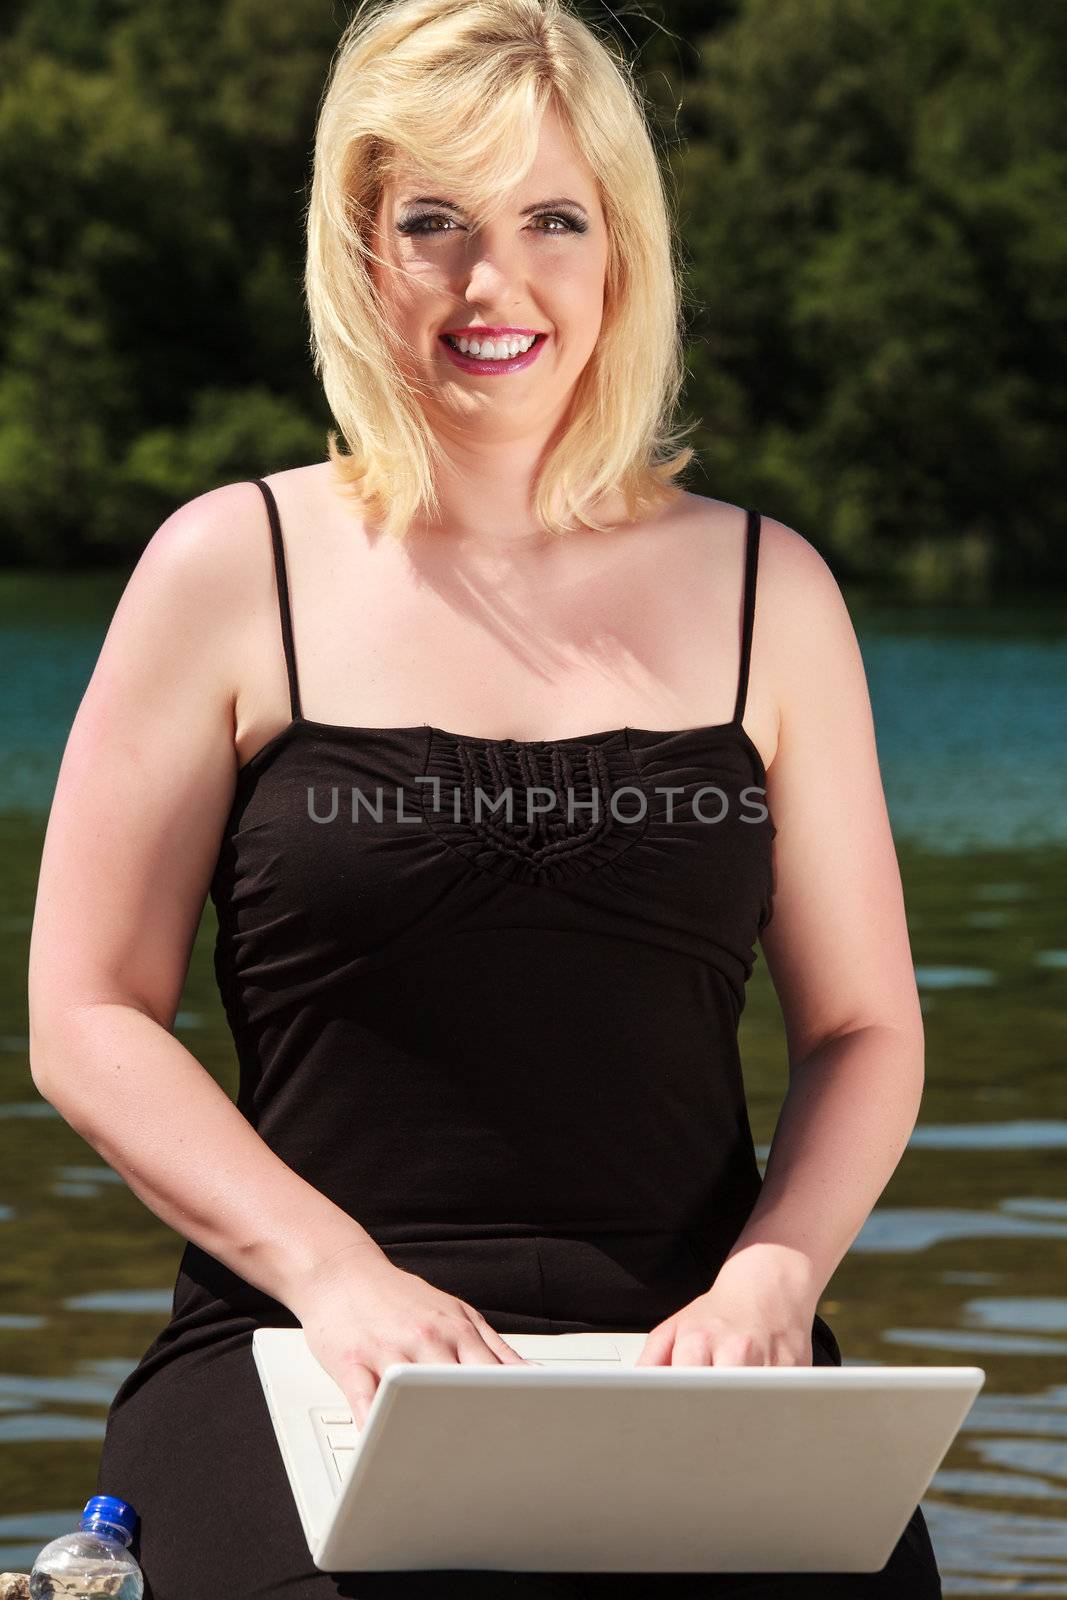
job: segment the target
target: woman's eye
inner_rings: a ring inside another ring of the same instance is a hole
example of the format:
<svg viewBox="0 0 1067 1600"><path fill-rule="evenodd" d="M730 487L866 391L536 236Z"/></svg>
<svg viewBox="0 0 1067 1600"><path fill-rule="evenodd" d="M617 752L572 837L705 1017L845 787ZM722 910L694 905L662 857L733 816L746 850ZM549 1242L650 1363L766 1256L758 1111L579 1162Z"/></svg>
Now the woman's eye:
<svg viewBox="0 0 1067 1600"><path fill-rule="evenodd" d="M399 232L406 235L417 234L432 234L453 231L454 219L441 213L422 213L402 220L397 224ZM534 230L550 234L577 233L585 231L585 224L562 213L539 213L532 219L532 223L546 222L556 224L552 227L540 228L535 226ZM438 223L449 224L448 228L431 226Z"/></svg>
<svg viewBox="0 0 1067 1600"><path fill-rule="evenodd" d="M551 232L563 232L567 231L576 232L584 231L584 226L578 223L577 220L563 214L538 214L534 221L542 220L562 224L561 227L543 230Z"/></svg>
<svg viewBox="0 0 1067 1600"><path fill-rule="evenodd" d="M402 233L407 234L437 232L446 230L429 227L429 224L437 222L450 223L454 220L441 214L424 214L414 216L398 223L398 230Z"/></svg>

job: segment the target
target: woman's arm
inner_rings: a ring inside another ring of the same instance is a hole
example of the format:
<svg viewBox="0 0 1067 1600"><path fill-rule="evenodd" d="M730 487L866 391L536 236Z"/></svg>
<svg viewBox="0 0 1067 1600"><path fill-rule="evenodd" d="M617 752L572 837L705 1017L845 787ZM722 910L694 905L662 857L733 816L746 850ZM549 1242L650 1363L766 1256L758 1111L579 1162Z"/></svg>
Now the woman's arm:
<svg viewBox="0 0 1067 1600"><path fill-rule="evenodd" d="M776 826L774 910L761 942L781 1005L787 1038L789 1085L771 1147L759 1200L730 1254L761 1258L807 1285L816 1302L898 1165L917 1117L924 1083L924 1035L897 859L882 787L869 694L858 642L837 582L813 546L780 523L765 520L753 655L776 686L780 710L778 746L768 772L767 799Z"/></svg>
<svg viewBox="0 0 1067 1600"><path fill-rule="evenodd" d="M279 673L277 704L287 704L281 646L259 659L264 617L277 617L269 537L260 492L252 483L227 485L188 503L166 521L147 545L120 600L65 748L43 849L29 956L30 1066L36 1087L162 1220L266 1293L289 1305L304 1277L340 1251L382 1257L367 1232L273 1153L207 1072L171 1031L235 786L234 710L241 655L258 652L248 671L260 683Z"/></svg>
<svg viewBox="0 0 1067 1600"><path fill-rule="evenodd" d="M767 775L767 801L776 827L774 909L761 941L784 1015L790 1078L757 1203L708 1292L651 1332L639 1364L805 1364L811 1361L810 1331L820 1295L889 1181L915 1124L924 1082L924 1038L898 865L883 793L865 673L853 626L836 582L815 548L789 527L763 519L749 704L770 700L779 707L778 741Z"/></svg>
<svg viewBox="0 0 1067 1600"><path fill-rule="evenodd" d="M816 1302L887 1184L910 1138L923 1091L923 1031L899 871L881 780L867 682L854 628L832 573L812 545L781 523L764 521L753 657L777 687L779 737L765 788L776 825L774 914L761 941L782 1008L789 1053L789 1081L757 1204L731 1252L793 1278Z"/></svg>

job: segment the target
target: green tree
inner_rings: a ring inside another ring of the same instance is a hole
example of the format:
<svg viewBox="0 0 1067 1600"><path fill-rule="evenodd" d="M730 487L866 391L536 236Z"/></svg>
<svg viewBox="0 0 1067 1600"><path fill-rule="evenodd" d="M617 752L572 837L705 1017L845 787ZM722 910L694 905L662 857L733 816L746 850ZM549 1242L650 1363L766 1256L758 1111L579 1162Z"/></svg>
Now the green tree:
<svg viewBox="0 0 1067 1600"><path fill-rule="evenodd" d="M1067 484L1060 448L1064 417L1067 143L1060 111L1067 68L1067 6L1051 0L713 0L625 6L579 0L581 13L618 43L640 77L681 218L690 342L686 407L699 424L693 486L789 520L833 556L842 575L893 576L920 590L957 592L964 581L1064 581L1067 559L1059 536ZM125 558L175 503L219 482L322 456L330 418L310 365L302 290L303 219L316 107L344 16L323 0L267 8L260 1L11 0L0 36L0 559L58 564Z"/></svg>
<svg viewBox="0 0 1067 1600"><path fill-rule="evenodd" d="M749 0L736 23L703 42L700 72L686 90L690 145L675 157L690 264L693 343L689 402L703 424L698 436L707 476L803 528L850 573L899 573L904 579L946 589L971 573L1027 580L1067 574L1063 542L1064 297L1067 292L1067 141L1058 108L1067 67L1067 13L1054 3L1015 7L1006 0Z"/></svg>
<svg viewBox="0 0 1067 1600"><path fill-rule="evenodd" d="M0 549L7 560L112 560L143 541L145 520L163 517L177 500L227 478L322 455L329 417L310 370L301 300L301 210L315 108L337 27L326 7L308 2L273 11L246 0L168 7L151 3L113 8L103 34L84 24L99 8L83 5L67 30L50 6L26 6L16 33L0 45L0 240Z"/></svg>

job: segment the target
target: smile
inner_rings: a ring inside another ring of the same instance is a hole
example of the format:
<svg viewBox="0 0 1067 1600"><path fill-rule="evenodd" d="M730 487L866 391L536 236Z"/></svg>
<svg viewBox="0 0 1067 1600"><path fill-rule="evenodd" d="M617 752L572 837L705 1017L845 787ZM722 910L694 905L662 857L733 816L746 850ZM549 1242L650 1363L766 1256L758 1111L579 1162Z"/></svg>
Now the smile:
<svg viewBox="0 0 1067 1600"><path fill-rule="evenodd" d="M537 334L528 349L518 351L515 355L495 355L483 356L461 351L457 343L453 343L453 336L440 335L439 340L451 361L463 370L478 374L502 374L516 371L528 366L536 359L549 335Z"/></svg>

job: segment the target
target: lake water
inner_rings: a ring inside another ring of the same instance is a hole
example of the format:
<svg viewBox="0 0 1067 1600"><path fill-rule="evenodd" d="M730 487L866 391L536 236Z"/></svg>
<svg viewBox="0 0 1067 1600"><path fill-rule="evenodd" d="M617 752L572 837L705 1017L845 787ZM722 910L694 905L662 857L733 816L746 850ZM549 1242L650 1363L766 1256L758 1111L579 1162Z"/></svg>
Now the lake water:
<svg viewBox="0 0 1067 1600"><path fill-rule="evenodd" d="M1067 618L1062 607L903 611L849 596L870 683L884 783L901 866L927 1034L927 1080L920 1120L901 1163L819 1305L837 1334L847 1364L979 1364L987 1384L922 1501L949 1595L1067 1596L1067 919L1067 805L1064 798L1067 711ZM167 1317L182 1243L37 1093L28 1074L25 1003L26 953L44 823L64 742L122 584L112 576L78 579L0 578L0 665L6 690L0 760L0 845L4 853L0 1039L0 1271L0 1569L26 1570L39 1547L73 1525L92 1486L107 1407L117 1386ZM785 1051L778 1005L762 962L751 980L741 1036L753 1129L764 1160L785 1088ZM210 968L215 917L204 914L175 1031L232 1096L237 1069Z"/></svg>

